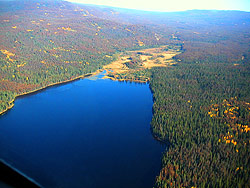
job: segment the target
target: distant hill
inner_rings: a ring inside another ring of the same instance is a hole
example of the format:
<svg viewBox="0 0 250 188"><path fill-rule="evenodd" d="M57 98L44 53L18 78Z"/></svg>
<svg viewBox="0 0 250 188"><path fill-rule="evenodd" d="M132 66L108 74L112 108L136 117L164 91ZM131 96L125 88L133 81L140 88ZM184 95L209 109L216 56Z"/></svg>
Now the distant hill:
<svg viewBox="0 0 250 188"><path fill-rule="evenodd" d="M179 113L171 114L182 122L187 119L193 122L192 116L204 118L207 124L207 114L201 114L200 97L195 97L191 86L195 86L196 93L200 92L200 96L204 96L202 103L208 104L207 99L217 91L216 85L221 89L218 95L221 99L225 97L223 92L228 92L232 97L236 93L240 96L239 92L245 84L245 80L249 73L249 68L250 58L250 12L234 11L195 10L180 12L153 12L133 10L103 6L89 5L72 3L61 0L16 0L0 1L0 114L13 107L13 102L16 96L46 87L53 84L74 79L79 76L94 72L118 58L118 53L133 50L157 47L167 45L171 48L179 47L181 53L174 57L180 66L175 69L154 69L150 73L153 77L151 85L159 99L154 107L155 117L154 131L161 136L161 139L166 139L167 126L162 128L162 122L166 124L167 120L161 117L168 117L167 110L173 105ZM167 163L158 179L158 185L172 184L165 179L169 177ZM189 114L194 108L186 102L190 96L195 98L198 111L193 114ZM177 105L186 103L187 111ZM186 119L181 119L179 114L188 115ZM168 98L171 94L173 103L169 104ZM173 129L176 129L175 122L172 122ZM216 143L212 139L206 137L212 143ZM229 86L231 78L233 87ZM220 74L216 73L219 66ZM180 102L175 104L177 97ZM162 95L169 92L169 96ZM188 124L186 132L187 134L189 130ZM187 183L185 178L185 185L192 185ZM180 152L180 148L174 148ZM189 174L191 176L193 172L191 170ZM186 78L185 72L189 74ZM183 149L184 154L187 148ZM210 120L210 124L215 123ZM206 80L205 84L201 81ZM247 94L243 95L246 99ZM210 170L205 172L209 174ZM209 182L210 178L205 180ZM220 83L218 81L220 76Z"/></svg>

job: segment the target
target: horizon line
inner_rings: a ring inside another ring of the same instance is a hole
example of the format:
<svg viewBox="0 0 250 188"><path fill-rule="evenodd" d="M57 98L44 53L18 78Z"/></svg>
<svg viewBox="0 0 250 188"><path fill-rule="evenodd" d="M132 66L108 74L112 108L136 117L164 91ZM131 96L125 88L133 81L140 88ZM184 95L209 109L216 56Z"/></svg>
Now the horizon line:
<svg viewBox="0 0 250 188"><path fill-rule="evenodd" d="M84 5L95 6L111 8L123 9L130 10L146 12L163 13L179 12L192 11L231 11L246 12L250 12L250 9L249 11L245 10L231 9L206 9L200 8L202 9L196 8L192 9L178 10L155 10L143 9L128 7L124 7L112 5L98 4L86 3L80 2L76 2L73 0L62 0L60 1L65 1L70 3Z"/></svg>

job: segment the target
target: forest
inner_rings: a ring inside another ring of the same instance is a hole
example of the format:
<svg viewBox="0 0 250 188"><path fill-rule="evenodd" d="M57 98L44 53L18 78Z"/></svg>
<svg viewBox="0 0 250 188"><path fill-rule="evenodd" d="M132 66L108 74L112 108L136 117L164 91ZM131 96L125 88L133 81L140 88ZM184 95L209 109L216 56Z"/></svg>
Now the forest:
<svg viewBox="0 0 250 188"><path fill-rule="evenodd" d="M238 65L237 69L233 64L200 62L199 64L188 64L184 63L178 66L171 68L159 68L152 70L152 77L150 85L154 95L154 102L153 109L154 113L152 121L152 132L161 140L169 144L169 148L165 152L162 160L163 166L156 181L156 187L248 187L250 184L249 179L250 161L250 128L250 105L249 101L250 93L250 84L249 63Z"/></svg>
<svg viewBox="0 0 250 188"><path fill-rule="evenodd" d="M153 95L153 113L151 128L153 136L165 144L166 148L162 158L162 166L155 182L155 188L178 187L250 187L250 44L250 13L237 11L204 11L198 10L170 13L154 13L107 7L73 4L66 1L38 0L23 0L21 1L0 1L0 113L13 106L14 100L17 96L56 83L72 79L82 75L92 73L117 60L120 53L128 54L133 50L142 50L167 46L164 50L178 50L178 54L173 57L174 64L164 67L154 67L141 70L137 69L141 62L137 53L127 65L131 69L139 70L122 73L109 74L117 79L148 81Z"/></svg>
<svg viewBox="0 0 250 188"><path fill-rule="evenodd" d="M0 2L1 7L0 18L0 112L5 110L9 107L16 96L44 87L51 84L71 79L98 70L115 59L115 53L129 49L139 49L145 46L156 46L165 43L168 37L161 41L156 40L153 29L138 25L135 26L130 24L120 23L110 20L99 18L97 8L82 7L65 1L49 1L17 1L16 4L12 2ZM28 15L23 12L28 12Z"/></svg>
<svg viewBox="0 0 250 188"><path fill-rule="evenodd" d="M250 183L250 152L249 154L250 145L250 62L247 55L237 62L230 61L212 61L208 59L192 62L182 53L173 58L180 60L174 66L160 67L156 67L139 71L133 71L121 73L110 72L114 78L136 81L140 81L149 80L151 90L154 98L153 111L153 116L151 124L152 133L157 139L166 144L167 147L162 160L162 169L157 177L155 187L159 188L172 187L249 187ZM136 66L131 68L136 70Z"/></svg>

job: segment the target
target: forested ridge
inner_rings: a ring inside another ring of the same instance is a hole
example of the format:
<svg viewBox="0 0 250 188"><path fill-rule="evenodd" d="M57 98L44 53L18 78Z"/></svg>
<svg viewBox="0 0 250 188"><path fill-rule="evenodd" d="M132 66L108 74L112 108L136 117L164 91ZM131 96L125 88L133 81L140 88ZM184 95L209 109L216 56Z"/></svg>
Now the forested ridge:
<svg viewBox="0 0 250 188"><path fill-rule="evenodd" d="M114 75L118 79L149 81L154 99L153 116L151 124L152 134L158 139L165 143L167 147L162 159L162 168L156 178L155 187L161 188L170 187L250 187L250 77L250 13L237 11L203 11L199 10L171 13L155 13L97 6L74 4L65 1L39 0L34 1L24 0L20 1L0 2L0 112L12 106L14 98L18 95L56 83L67 80L102 69L106 65L117 59L118 53L167 45L169 49L164 50L178 50L178 54L174 58L175 63L169 66L124 73ZM138 62L137 55L126 65L132 69L138 69L142 62Z"/></svg>
<svg viewBox="0 0 250 188"><path fill-rule="evenodd" d="M106 12L99 8L73 4L65 1L54 1L50 0L44 1L36 1L24 0L20 1L0 2L1 7L0 18L0 99L0 111L7 109L13 103L9 104L17 95L47 86L53 83L69 80L78 76L90 73L102 68L106 64L112 62L115 58L114 54L127 49L139 49L145 47L155 46L167 43L170 39L167 34L160 41L155 38L155 33L152 28L141 25L137 25L113 21L107 19L103 19L101 13L106 15L117 15L111 10L106 10Z"/></svg>
<svg viewBox="0 0 250 188"><path fill-rule="evenodd" d="M183 52L174 58L180 61L176 66L169 68L152 68L150 86L154 95L153 116L151 125L153 134L161 140L169 144L169 146L163 156L162 162L163 166L157 178L155 187L250 187L250 121L250 45L244 42L249 40L249 32L243 29L237 31L236 27L232 28L228 27L221 29L218 27L216 31L224 33L222 43L215 36L201 37L193 37L188 39L186 35L181 36L184 42L182 48ZM234 42L235 48L230 47Z"/></svg>
<svg viewBox="0 0 250 188"><path fill-rule="evenodd" d="M170 145L164 154L162 161L163 167L156 181L156 187L249 187L250 153L249 154L250 144L250 106L249 99L250 95L249 72L249 65L242 65L236 69L233 65L218 63L214 63L184 64L169 69L165 68L160 68L152 70L152 77L150 85L154 94L154 103L153 107L154 113L152 121L152 132L163 141L168 142Z"/></svg>
<svg viewBox="0 0 250 188"><path fill-rule="evenodd" d="M120 74L110 75L118 79L137 81L142 79L149 78L150 87L154 96L153 115L151 126L153 135L159 140L165 143L167 147L162 160L162 169L157 177L155 187L249 187L250 155L249 151L250 146L250 62L246 51L245 57L237 61L227 61L228 56L217 61L209 59L190 61L187 56L185 59L185 53L175 56L178 61L172 66L147 69L140 71L133 71ZM137 69L133 65L132 69Z"/></svg>

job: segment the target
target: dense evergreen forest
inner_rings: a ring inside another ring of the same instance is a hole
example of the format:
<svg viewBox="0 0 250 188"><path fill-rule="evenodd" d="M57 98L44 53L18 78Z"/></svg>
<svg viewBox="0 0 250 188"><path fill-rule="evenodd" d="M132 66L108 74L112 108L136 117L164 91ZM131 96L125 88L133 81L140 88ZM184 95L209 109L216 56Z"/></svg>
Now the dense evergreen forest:
<svg viewBox="0 0 250 188"><path fill-rule="evenodd" d="M237 69L233 64L199 62L201 63L183 64L170 68L159 68L152 70L152 78L150 84L152 90L154 94L154 115L152 121L152 130L155 135L162 140L170 144L163 157L163 167L157 179L156 187L249 187L250 161L250 105L249 101L250 93L250 80L249 63L238 65Z"/></svg>
<svg viewBox="0 0 250 188"><path fill-rule="evenodd" d="M250 187L250 44L250 13L237 11L190 11L171 13L155 13L115 8L74 4L65 1L39 0L34 1L23 0L21 1L0 1L0 112L13 105L13 100L17 95L47 86L50 84L72 79L78 76L94 72L113 61L117 59L117 54L129 50L135 50L162 46L167 45L182 52L174 57L176 63L172 66L147 69L140 71L116 75L119 79L123 78L131 80L150 80L150 87L154 95L153 116L151 126L153 135L159 140L165 143L167 147L162 159L162 168L156 178L155 188L174 187ZM135 61L133 65L139 63ZM133 69L135 67L128 64Z"/></svg>

